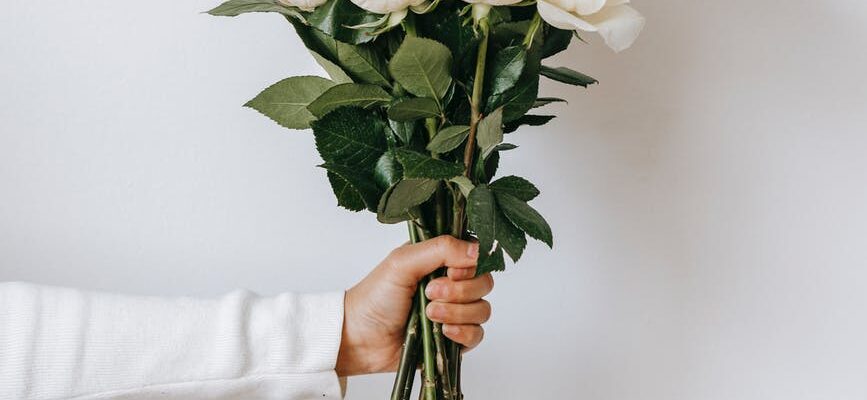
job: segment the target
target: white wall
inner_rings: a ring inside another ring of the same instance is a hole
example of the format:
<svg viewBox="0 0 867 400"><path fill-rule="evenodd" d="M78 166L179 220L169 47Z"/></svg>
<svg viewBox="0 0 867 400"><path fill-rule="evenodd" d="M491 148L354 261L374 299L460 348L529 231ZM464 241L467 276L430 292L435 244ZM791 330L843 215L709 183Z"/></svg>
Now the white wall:
<svg viewBox="0 0 867 400"><path fill-rule="evenodd" d="M857 0L829 2L721 1L635 1L650 23L633 49L615 56L593 39L593 46L576 45L554 61L579 68L603 82L587 92L546 83L543 93L569 98L570 105L549 108L562 116L545 128L523 130L509 138L522 147L504 158L506 172L517 172L539 183L544 193L536 203L555 227L555 252L533 244L519 267L499 276L486 343L466 357L467 399L862 399L867 397L867 34L867 3ZM126 2L104 0L44 2L10 0L0 17L0 278L136 293L211 296L240 286L265 293L293 290L314 291L348 287L405 237L403 227L379 227L370 216L337 210L307 133L286 131L240 105L267 85L286 76L319 72L280 17L264 15L225 20L198 14L216 3L162 0ZM385 398L392 378L384 375L351 380L349 399Z"/></svg>

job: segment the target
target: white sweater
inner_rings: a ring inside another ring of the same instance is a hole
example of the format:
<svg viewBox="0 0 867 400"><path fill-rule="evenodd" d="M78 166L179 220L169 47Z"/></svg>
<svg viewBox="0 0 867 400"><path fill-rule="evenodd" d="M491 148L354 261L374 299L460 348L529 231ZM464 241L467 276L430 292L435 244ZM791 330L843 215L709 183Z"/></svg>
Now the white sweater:
<svg viewBox="0 0 867 400"><path fill-rule="evenodd" d="M343 293L301 295L285 294L273 297L261 297L246 291L237 291L213 300L127 296L17 283L0 283L0 399L150 399L171 400L342 399L342 385L334 370L342 332L343 314Z"/></svg>

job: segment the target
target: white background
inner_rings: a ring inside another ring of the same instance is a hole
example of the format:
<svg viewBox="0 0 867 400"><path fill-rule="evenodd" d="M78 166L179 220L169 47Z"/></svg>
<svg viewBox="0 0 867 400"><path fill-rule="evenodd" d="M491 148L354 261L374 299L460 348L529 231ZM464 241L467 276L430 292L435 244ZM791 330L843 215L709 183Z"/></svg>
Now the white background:
<svg viewBox="0 0 867 400"><path fill-rule="evenodd" d="M499 276L486 343L465 358L467 399L864 399L867 395L867 72L867 3L860 1L636 1L650 23L633 48L615 56L594 37L550 61L587 72L602 82L588 91L545 82L543 95L566 97L571 103L543 110L561 116L544 128L529 128L508 137L522 148L504 156L504 173L518 173L537 183L544 193L534 204L550 219L555 232L555 251L533 243L519 266ZM370 214L353 214L337 209L308 132L288 131L241 105L269 84L291 75L321 73L286 23L273 14L218 19L197 13L217 3L201 1L8 1L0 17L0 278L132 293L213 296L241 286L264 294L348 288L406 236L404 226L378 226ZM349 399L383 399L390 389L390 374L350 380Z"/></svg>

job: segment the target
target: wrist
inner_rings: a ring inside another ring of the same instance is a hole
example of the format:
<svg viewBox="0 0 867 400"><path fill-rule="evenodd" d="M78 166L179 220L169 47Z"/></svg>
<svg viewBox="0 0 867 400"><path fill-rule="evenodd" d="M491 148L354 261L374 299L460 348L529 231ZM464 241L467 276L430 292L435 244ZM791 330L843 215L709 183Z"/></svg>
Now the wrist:
<svg viewBox="0 0 867 400"><path fill-rule="evenodd" d="M371 352L363 339L363 337L353 318L354 314L354 300L353 290L349 289L344 296L344 313L343 324L340 343L335 370L338 376L342 377L367 374L375 372L370 364Z"/></svg>

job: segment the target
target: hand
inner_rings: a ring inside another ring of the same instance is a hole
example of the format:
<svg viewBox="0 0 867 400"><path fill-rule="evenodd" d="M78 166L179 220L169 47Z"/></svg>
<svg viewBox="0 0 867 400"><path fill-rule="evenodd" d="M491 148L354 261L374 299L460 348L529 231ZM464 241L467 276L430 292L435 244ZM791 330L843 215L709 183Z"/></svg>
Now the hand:
<svg viewBox="0 0 867 400"><path fill-rule="evenodd" d="M459 240L449 236L441 236L421 243L405 245L396 249L359 283L347 291L345 298L344 326L336 369L339 376L395 371L400 357L406 324L418 282L425 276L443 266L447 266L447 276L433 280L427 285L426 294L431 301L425 312L431 320L443 323L443 335L469 349L479 345L483 336L483 330L480 325L489 319L491 312L490 304L481 298L493 289L493 279L490 274L474 277L479 244Z"/></svg>

